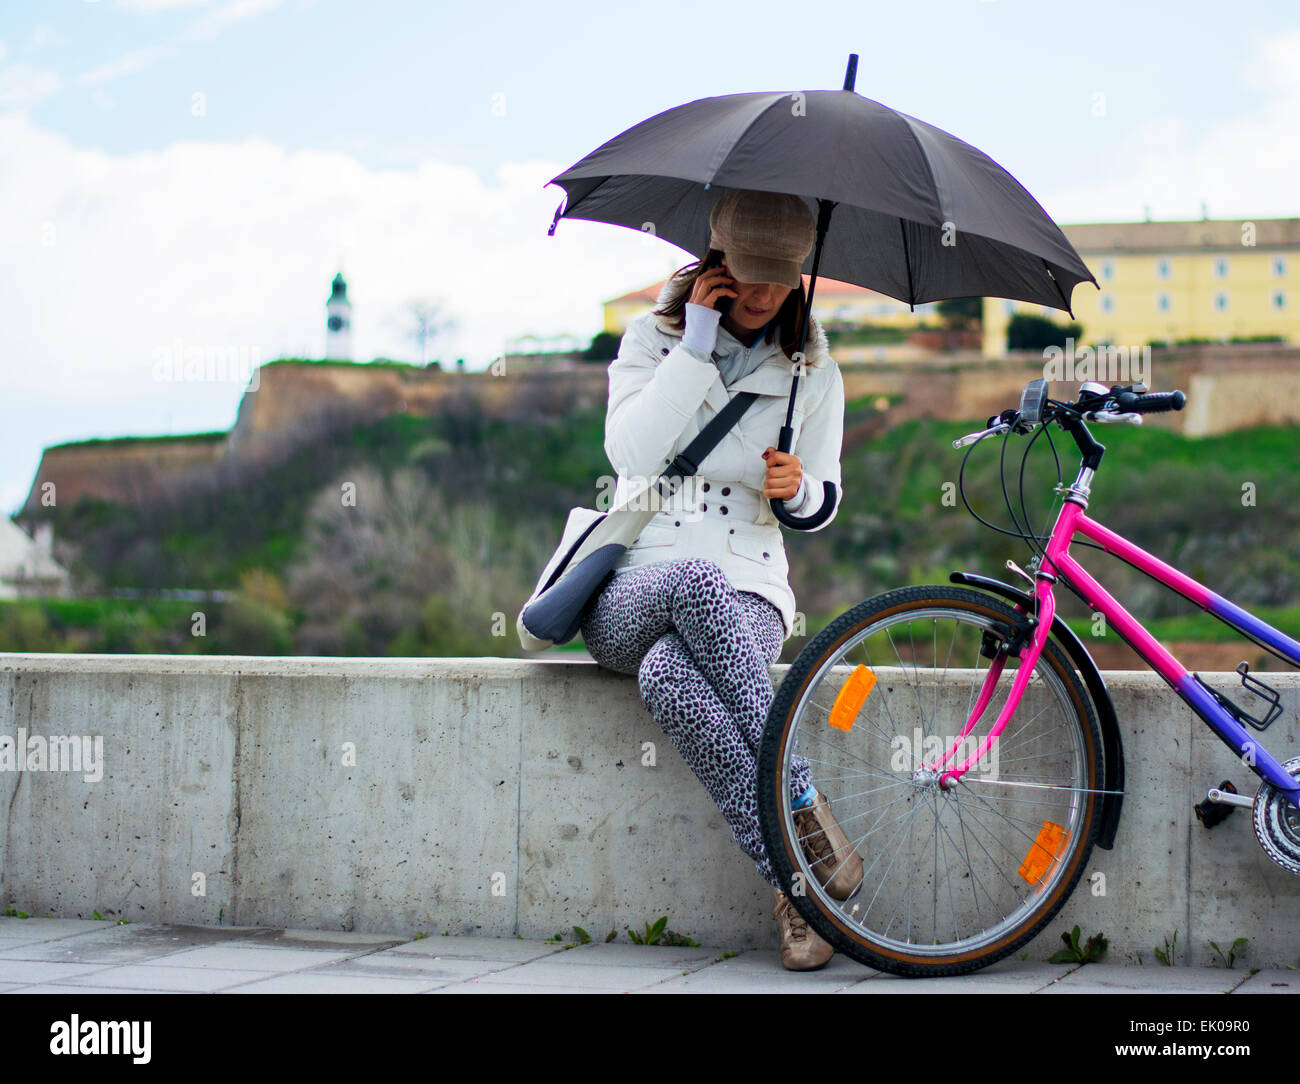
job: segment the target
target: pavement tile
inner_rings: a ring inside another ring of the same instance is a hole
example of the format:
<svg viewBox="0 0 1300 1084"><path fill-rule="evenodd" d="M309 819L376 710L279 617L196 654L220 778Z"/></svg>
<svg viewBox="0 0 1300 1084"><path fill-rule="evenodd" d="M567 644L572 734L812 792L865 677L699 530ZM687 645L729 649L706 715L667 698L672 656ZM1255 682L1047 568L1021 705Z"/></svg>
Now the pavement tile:
<svg viewBox="0 0 1300 1084"><path fill-rule="evenodd" d="M416 978L433 982L460 982L515 968L518 964L502 961L489 961L461 958L429 958L411 955L395 955L388 952L379 952L325 966L330 973L379 976L398 978Z"/></svg>
<svg viewBox="0 0 1300 1084"><path fill-rule="evenodd" d="M840 953L818 972L786 972L774 950L747 950L719 961L720 949L593 943L569 948L553 942L461 936L406 940L400 935L329 931L98 922L93 920L21 920L0 918L0 993L84 994L161 992L370 993L764 993L1043 993L1190 992L1300 993L1300 971L1269 969L1250 976L1243 970L1092 964L1079 967L1007 959L971 975L937 979L907 979L873 970Z"/></svg>
<svg viewBox="0 0 1300 1084"><path fill-rule="evenodd" d="M1240 986L1233 990L1233 994L1300 994L1300 972L1286 969L1262 969Z"/></svg>
<svg viewBox="0 0 1300 1084"><path fill-rule="evenodd" d="M1137 992L1225 993L1242 982L1246 972L1211 969L1156 966L1132 966L1097 964L1086 964L1038 992L1050 994Z"/></svg>
<svg viewBox="0 0 1300 1084"><path fill-rule="evenodd" d="M425 956L456 957L495 961L520 962L538 959L564 951L562 945L537 941L525 941L520 939L457 936L453 937L433 936L407 942L390 950L394 953Z"/></svg>
<svg viewBox="0 0 1300 1084"><path fill-rule="evenodd" d="M539 986L580 988L596 992L641 989L680 975L681 968L653 968L641 966L597 965L575 963L563 964L556 961L540 960L480 979L479 985L502 984L535 988Z"/></svg>
<svg viewBox="0 0 1300 1084"><path fill-rule="evenodd" d="M17 990L7 992L25 995L30 994L48 994L75 995L136 994L146 992L132 988L94 987L74 985L37 984L24 986Z"/></svg>
<svg viewBox="0 0 1300 1084"><path fill-rule="evenodd" d="M624 991L593 990L589 988L575 987L557 987L522 985L514 985L507 983L476 983L472 982L437 988L426 992L432 994L530 994L539 995L562 994L576 995L597 993L616 996Z"/></svg>
<svg viewBox="0 0 1300 1084"><path fill-rule="evenodd" d="M56 982L62 979L88 975L104 968L103 964L48 961L6 960L0 962L0 982L33 984L37 983Z"/></svg>
<svg viewBox="0 0 1300 1084"><path fill-rule="evenodd" d="M874 974L855 962L837 954L822 970L806 972L795 972L784 970L775 949L749 952L709 966L685 976L680 975L657 985L647 991L653 993L707 992L712 993L764 993L773 992L796 993L831 993L859 984Z"/></svg>
<svg viewBox="0 0 1300 1084"><path fill-rule="evenodd" d="M195 946L195 939L185 935L183 928L154 925L132 925L116 926L79 935L27 942L13 947L0 938L0 966L6 960L14 959L101 963L108 964L141 961L160 957Z"/></svg>
<svg viewBox="0 0 1300 1084"><path fill-rule="evenodd" d="M323 930L295 929L275 930L263 929L258 931L249 939L249 943L262 943L267 940L297 947L322 946L331 949L350 948L357 951L373 948L393 946L409 941L410 936L399 934L382 934L336 930Z"/></svg>
<svg viewBox="0 0 1300 1084"><path fill-rule="evenodd" d="M13 936L24 937L31 935L41 939L79 934L97 929L112 928L118 924L110 920L28 918L0 917L0 938Z"/></svg>
<svg viewBox="0 0 1300 1084"><path fill-rule="evenodd" d="M557 953L553 957L554 963L630 967L668 968L680 970L699 967L717 960L722 951L716 948L668 946L641 946L633 944L604 944L590 943Z"/></svg>
<svg viewBox="0 0 1300 1084"><path fill-rule="evenodd" d="M330 974L315 970L267 977L223 991L229 993L322 993L364 993L387 994L418 993L430 990L434 984L431 980L414 980L367 976Z"/></svg>
<svg viewBox="0 0 1300 1084"><path fill-rule="evenodd" d="M1072 966L1040 963L1010 963L1004 960L972 974L937 978L907 978L884 972L867 971L868 981L857 983L844 992L859 994L914 994L918 993L1009 994L1037 992L1066 975Z"/></svg>
<svg viewBox="0 0 1300 1084"><path fill-rule="evenodd" d="M226 987L266 978L266 972L255 970L230 970L201 967L184 968L134 964L120 967L112 967L75 980L82 986L89 988L111 987L117 989L129 989L138 992L213 992Z"/></svg>
<svg viewBox="0 0 1300 1084"><path fill-rule="evenodd" d="M245 947L236 942L226 945L200 947L186 950L163 957L155 961L158 966L179 967L207 967L219 969L282 972L294 971L348 958L355 954L347 951L328 952L317 950L286 947Z"/></svg>

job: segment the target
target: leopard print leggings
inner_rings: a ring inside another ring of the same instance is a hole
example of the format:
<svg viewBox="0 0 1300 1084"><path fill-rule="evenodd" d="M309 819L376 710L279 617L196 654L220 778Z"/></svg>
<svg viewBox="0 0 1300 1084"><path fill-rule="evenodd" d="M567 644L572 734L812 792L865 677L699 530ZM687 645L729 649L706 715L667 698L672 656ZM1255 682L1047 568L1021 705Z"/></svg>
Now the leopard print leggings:
<svg viewBox="0 0 1300 1084"><path fill-rule="evenodd" d="M687 558L639 566L613 576L586 607L580 629L586 648L600 666L637 677L642 701L721 810L740 848L754 860L761 878L780 887L764 847L756 803L756 756L774 691L768 668L779 656L785 633L779 610L756 593L735 590L717 563L703 558ZM795 801L811 783L806 759L796 757L790 787Z"/></svg>

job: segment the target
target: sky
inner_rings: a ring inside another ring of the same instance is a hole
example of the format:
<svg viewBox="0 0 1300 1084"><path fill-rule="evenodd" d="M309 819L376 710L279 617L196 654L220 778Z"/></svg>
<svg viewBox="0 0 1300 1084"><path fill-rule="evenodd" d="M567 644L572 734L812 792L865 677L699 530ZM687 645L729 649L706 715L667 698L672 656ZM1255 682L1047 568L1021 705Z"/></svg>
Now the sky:
<svg viewBox="0 0 1300 1084"><path fill-rule="evenodd" d="M251 366L283 356L322 357L329 282L340 269L350 283L354 357L420 361L405 308L414 301L439 305L448 322L428 354L481 370L520 336L589 338L600 330L602 302L660 280L693 254L625 228L568 219L546 235L564 191L546 182L628 127L682 103L722 94L839 88L850 51L859 54L857 92L949 131L1001 162L1059 223L1212 217L1300 216L1300 7L1293 0L1066 2L1055 0L916 0L906 5L859 1L724 5L405 0L2 0L0 22L0 366L4 397L0 444L0 509L17 512L47 445L88 438L227 430L233 423ZM214 348L239 361L221 380L169 380L172 361Z"/></svg>

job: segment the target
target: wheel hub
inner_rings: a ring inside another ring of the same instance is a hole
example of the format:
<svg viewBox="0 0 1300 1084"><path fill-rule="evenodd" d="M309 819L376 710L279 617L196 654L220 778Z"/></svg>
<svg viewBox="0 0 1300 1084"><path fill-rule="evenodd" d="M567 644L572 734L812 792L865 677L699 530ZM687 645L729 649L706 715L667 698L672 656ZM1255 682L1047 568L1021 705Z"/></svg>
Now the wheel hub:
<svg viewBox="0 0 1300 1084"><path fill-rule="evenodd" d="M934 788L938 781L939 777L938 773L932 770L923 768L919 768L913 771L911 779L913 786L924 789L930 789Z"/></svg>

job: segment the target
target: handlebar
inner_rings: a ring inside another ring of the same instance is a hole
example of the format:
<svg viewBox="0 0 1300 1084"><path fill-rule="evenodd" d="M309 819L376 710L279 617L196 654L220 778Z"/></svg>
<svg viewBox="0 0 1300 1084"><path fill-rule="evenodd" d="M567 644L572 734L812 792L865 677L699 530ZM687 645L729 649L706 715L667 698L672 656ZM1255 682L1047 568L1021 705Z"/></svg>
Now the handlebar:
<svg viewBox="0 0 1300 1084"><path fill-rule="evenodd" d="M1183 410L1187 396L1180 390L1158 393L1147 392L1145 385L1113 386L1108 389L1098 384L1083 384L1076 402L1057 402L1046 398L1046 380L1032 381L1022 397L1021 405L1033 415L1032 421L1024 418L1021 410L1009 409L989 420L988 428L964 436L953 441L953 447L958 449L988 437L1012 430L1023 433L1030 431L1036 424L1069 420L1109 423L1142 424L1142 415Z"/></svg>
<svg viewBox="0 0 1300 1084"><path fill-rule="evenodd" d="M1180 389L1172 392L1140 394L1129 390L1123 390L1116 397L1116 405L1119 410L1139 414L1148 414L1182 410L1186 402L1186 395Z"/></svg>

